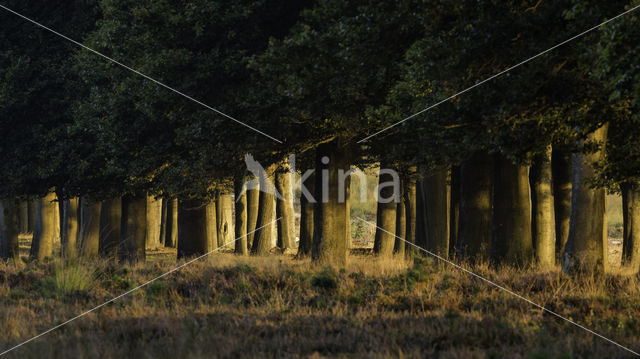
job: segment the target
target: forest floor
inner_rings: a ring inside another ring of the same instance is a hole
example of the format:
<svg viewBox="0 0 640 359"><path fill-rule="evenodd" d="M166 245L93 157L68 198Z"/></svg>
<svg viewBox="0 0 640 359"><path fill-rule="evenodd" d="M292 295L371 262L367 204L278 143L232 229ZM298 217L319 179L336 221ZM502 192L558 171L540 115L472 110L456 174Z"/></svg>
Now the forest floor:
<svg viewBox="0 0 640 359"><path fill-rule="evenodd" d="M330 357L531 358L625 358L634 356L612 344L461 271L430 259L412 265L404 261L381 260L353 252L346 270L338 272L313 266L308 260L296 260L289 256L239 257L229 253L213 254L6 354L7 358L89 357L112 358L307 357L317 358ZM95 263L59 262L0 265L0 352L139 285L175 267L171 251L155 251L146 264L123 266L104 261ZM541 272L476 265L470 269L546 307L636 351L640 350L640 284L639 277L614 272L600 277L571 278L557 270Z"/></svg>

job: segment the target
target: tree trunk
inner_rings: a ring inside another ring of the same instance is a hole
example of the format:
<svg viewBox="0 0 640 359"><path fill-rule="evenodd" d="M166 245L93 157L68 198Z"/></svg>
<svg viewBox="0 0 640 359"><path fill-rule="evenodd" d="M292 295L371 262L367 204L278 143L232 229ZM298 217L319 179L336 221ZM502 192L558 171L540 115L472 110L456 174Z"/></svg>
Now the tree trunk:
<svg viewBox="0 0 640 359"><path fill-rule="evenodd" d="M121 198L115 198L113 199L104 201L101 208L100 219L99 253L100 257L117 260L118 256L118 247L120 242L122 219L122 202Z"/></svg>
<svg viewBox="0 0 640 359"><path fill-rule="evenodd" d="M350 169L347 149L338 145L336 141L322 144L316 149L316 173L315 182L316 204L314 212L314 236L312 250L312 258L315 263L341 268L346 266L347 259L346 216L346 204L339 192L344 191L344 183L340 184L340 170L344 173ZM391 252L393 247L393 241L391 243Z"/></svg>
<svg viewBox="0 0 640 359"><path fill-rule="evenodd" d="M461 255L472 260L483 261L490 257L492 233L493 180L493 162L491 156L483 152L478 152L460 166L460 213L458 237L459 248Z"/></svg>
<svg viewBox="0 0 640 359"><path fill-rule="evenodd" d="M552 152L552 167L555 225L556 240L555 243L555 253L556 261L561 262L569 234L571 209L572 179L571 154L568 151L558 150L554 148Z"/></svg>
<svg viewBox="0 0 640 359"><path fill-rule="evenodd" d="M10 260L17 260L20 258L19 253L19 246L18 235L20 231L20 203L14 199L9 199L7 200L0 201L0 258L5 261Z"/></svg>
<svg viewBox="0 0 640 359"><path fill-rule="evenodd" d="M205 252L208 252L220 246L220 234L218 228L218 207L217 194L216 197L206 204L205 209L206 222L207 244Z"/></svg>
<svg viewBox="0 0 640 359"><path fill-rule="evenodd" d="M417 216L418 220L425 221L421 225L424 231L422 237L417 238L418 244L429 251L444 258L448 258L449 246L449 226L447 184L448 170L439 170L428 176L418 183L419 189L418 191L421 195L421 205L417 209L418 213Z"/></svg>
<svg viewBox="0 0 640 359"><path fill-rule="evenodd" d="M624 227L623 234L623 245L622 262L624 266L634 269L636 272L640 267L640 186L636 183L625 183L621 185L623 204L623 223Z"/></svg>
<svg viewBox="0 0 640 359"><path fill-rule="evenodd" d="M145 247L146 249L147 222L147 196L144 194L138 194L134 195L126 195L122 197L121 238L120 244L118 247L119 259L132 263L138 261L145 261L146 257Z"/></svg>
<svg viewBox="0 0 640 359"><path fill-rule="evenodd" d="M404 189L404 201L406 221L405 248L405 258L410 260L413 259L413 255L415 250L414 246L407 243L408 242L414 244L416 243L416 228L417 214L416 191L416 167L411 167L408 172L407 178L403 181Z"/></svg>
<svg viewBox="0 0 640 359"><path fill-rule="evenodd" d="M167 209L167 199L162 197L161 202L161 214L160 223L161 221L160 230L160 243L161 247L164 247L165 245L167 234L166 236L167 222L167 214L168 216Z"/></svg>
<svg viewBox="0 0 640 359"><path fill-rule="evenodd" d="M178 236L177 253L178 259L185 257L196 256L202 255L209 252L211 246L210 243L212 239L210 235L211 228L208 224L209 220L207 215L211 210L206 208L211 204L204 205L198 201L192 200L180 201L178 205Z"/></svg>
<svg viewBox="0 0 640 359"><path fill-rule="evenodd" d="M352 241L351 224L351 175L349 174L345 179L345 199L344 197L345 203L345 232L347 244L347 252L353 247Z"/></svg>
<svg viewBox="0 0 640 359"><path fill-rule="evenodd" d="M406 226L407 228L406 217L406 205L404 199L404 182L401 178L400 192L400 196L401 200L396 206L396 222L395 235L396 235L394 247L394 254L400 256L400 258L404 258L405 254Z"/></svg>
<svg viewBox="0 0 640 359"><path fill-rule="evenodd" d="M549 146L546 152L535 157L533 165L530 172L532 212L533 236L534 249L537 265L542 269L551 269L555 264L556 257L555 253L556 247L556 243L554 207L554 201L552 183L552 174L551 159L552 153L551 146Z"/></svg>
<svg viewBox="0 0 640 359"><path fill-rule="evenodd" d="M374 251L378 256L387 258L392 256L396 239L395 237L396 225L396 210L399 202L400 194L394 192L400 188L400 184L394 185L394 181L397 180L389 170L385 163L381 163L378 186L378 197L376 215L376 227L374 245Z"/></svg>
<svg viewBox="0 0 640 359"><path fill-rule="evenodd" d="M300 220L300 236L297 256L301 258L311 256L314 228L314 208L315 204L311 202L303 192L300 198L301 213ZM310 193L314 193L314 175L302 179L301 182L302 187L308 189Z"/></svg>
<svg viewBox="0 0 640 359"><path fill-rule="evenodd" d="M494 231L494 258L499 262L517 266L525 266L530 264L533 257L533 247L532 236L529 173L528 167L514 164L504 156L498 155L495 166L494 215L493 219Z"/></svg>
<svg viewBox="0 0 640 359"><path fill-rule="evenodd" d="M97 257L99 252L100 224L101 208L102 204L100 202L85 198L82 198L80 203L81 213L81 221L82 225L81 234L80 252L83 257L92 258Z"/></svg>
<svg viewBox="0 0 640 359"><path fill-rule="evenodd" d="M247 188L246 192L247 200L247 241L248 249L250 250L253 248L256 236L257 221L259 212L259 205L260 191L258 182L255 180L255 187Z"/></svg>
<svg viewBox="0 0 640 359"><path fill-rule="evenodd" d="M161 246L160 239L161 216L162 214L162 199L157 199L152 196L147 196L147 205L146 214L147 218L146 237L146 249L155 249Z"/></svg>
<svg viewBox="0 0 640 359"><path fill-rule="evenodd" d="M605 195L605 189L592 189L588 183L595 173L593 164L603 157L604 145L598 152L587 155L577 154L573 156L573 184L571 210L570 231L563 258L563 271L568 273L577 272L605 272L607 247L604 224L606 216ZM604 125L589 136L589 139L605 144L608 126Z"/></svg>
<svg viewBox="0 0 640 359"><path fill-rule="evenodd" d="M178 200L174 198L167 200L167 224L166 231L167 235L165 239L165 247L176 248L178 240Z"/></svg>
<svg viewBox="0 0 640 359"><path fill-rule="evenodd" d="M272 222L276 219L275 197L274 193L275 189L274 185L276 164L272 164L266 168L264 176L260 180L259 207L256 227L261 229L256 231L255 237L251 253L255 255L268 255L272 247L273 235L273 231L274 227Z"/></svg>
<svg viewBox="0 0 640 359"><path fill-rule="evenodd" d="M58 209L55 192L51 191L44 197L37 200L36 205L36 213L34 223L34 233L30 253L30 257L34 259L41 260L52 256L53 250L54 237L56 236L55 213Z"/></svg>
<svg viewBox="0 0 640 359"><path fill-rule="evenodd" d="M237 196L235 203L235 235L237 239L235 246L235 253L241 255L248 255L247 234L247 192L242 192L244 184L244 176L236 176L234 180L234 192Z"/></svg>
<svg viewBox="0 0 640 359"><path fill-rule="evenodd" d="M460 188L460 166L452 166L450 173L450 193L449 226L449 254L450 258L454 258L458 251L458 236L460 212L460 201L461 197Z"/></svg>
<svg viewBox="0 0 640 359"><path fill-rule="evenodd" d="M276 188L281 197L276 200L276 218L282 218L277 222L278 234L277 245L286 253L293 253L295 245L295 217L293 203L292 180L292 174L287 160L277 171L275 177L276 183Z"/></svg>
<svg viewBox="0 0 640 359"><path fill-rule="evenodd" d="M28 231L29 233L33 233L35 229L36 210L37 204L37 200L29 200L28 203Z"/></svg>
<svg viewBox="0 0 640 359"><path fill-rule="evenodd" d="M235 229L233 223L233 195L229 193L224 193L217 196L216 200L217 200L216 206L217 212L217 224L218 246L222 246L226 245L230 248L234 248L232 243L235 238Z"/></svg>
<svg viewBox="0 0 640 359"><path fill-rule="evenodd" d="M78 197L74 197L63 201L62 230L61 245L62 243L62 256L65 258L77 258L77 246L80 239L80 211L79 203L80 201Z"/></svg>

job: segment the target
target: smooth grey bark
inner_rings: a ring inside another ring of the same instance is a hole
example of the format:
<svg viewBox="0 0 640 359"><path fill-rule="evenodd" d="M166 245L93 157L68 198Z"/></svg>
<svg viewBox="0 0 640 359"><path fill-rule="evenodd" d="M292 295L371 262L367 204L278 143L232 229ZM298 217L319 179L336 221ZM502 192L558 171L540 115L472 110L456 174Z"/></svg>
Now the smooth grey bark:
<svg viewBox="0 0 640 359"><path fill-rule="evenodd" d="M531 192L533 239L536 262L539 268L544 269L550 269L554 267L556 259L556 242L554 206L554 201L552 181L552 151L550 145L545 152L536 156L530 171Z"/></svg>
<svg viewBox="0 0 640 359"><path fill-rule="evenodd" d="M74 197L63 201L62 228L61 245L62 243L62 256L65 258L73 258L77 257L77 246L81 239L80 234L80 230L81 226L80 221L80 210L79 203L80 201L78 197Z"/></svg>
<svg viewBox="0 0 640 359"><path fill-rule="evenodd" d="M108 200L102 202L100 217L99 255L104 258L117 259L118 257L118 247L120 242L122 219L122 200L120 197Z"/></svg>
<svg viewBox="0 0 640 359"><path fill-rule="evenodd" d="M640 270L640 185L636 183L625 183L621 185L623 204L623 246L622 261L623 265L636 271Z"/></svg>
<svg viewBox="0 0 640 359"><path fill-rule="evenodd" d="M458 239L460 254L470 260L481 261L489 259L491 252L492 230L493 186L493 158L486 153L477 152L460 165L461 178L460 183L460 213Z"/></svg>
<svg viewBox="0 0 640 359"><path fill-rule="evenodd" d="M234 192L238 197L235 202L235 209L234 213L235 217L235 233L237 240L235 244L235 254L247 256L249 254L247 242L247 198L246 191L243 192L244 181L245 177L243 176L236 176L234 179Z"/></svg>
<svg viewBox="0 0 640 359"><path fill-rule="evenodd" d="M563 271L568 273L579 272L603 273L606 269L607 251L607 239L605 233L606 214L605 197L605 190L601 188L595 189L591 188L589 181L595 173L594 164L603 157L604 146L595 153L574 155L572 164L573 174L573 181L570 228L569 235L563 258ZM606 143L608 125L604 125L593 133L588 136L588 138L602 144Z"/></svg>
<svg viewBox="0 0 640 359"><path fill-rule="evenodd" d="M293 253L295 246L295 217L293 203L292 176L288 161L285 161L276 172L275 181L276 179L276 189L282 198L276 198L276 218L281 218L277 223L277 245L286 253Z"/></svg>
<svg viewBox="0 0 640 359"><path fill-rule="evenodd" d="M147 196L144 194L136 194L122 196L121 239L118 249L118 255L120 260L132 263L140 261L145 261L146 257L146 250L147 220Z"/></svg>
<svg viewBox="0 0 640 359"><path fill-rule="evenodd" d="M376 227L374 243L374 251L378 256L388 258L393 255L394 247L396 240L395 236L396 226L396 212L398 204L395 200L389 200L400 194L394 193L395 187L387 185L383 187L382 185L386 183L388 184L393 182L394 178L391 173L381 171L388 168L385 163L380 163L381 172L378 178L379 180L378 198L376 214Z"/></svg>
<svg viewBox="0 0 640 359"><path fill-rule="evenodd" d="M46 196L37 200L36 205L36 211L34 223L34 233L30 253L30 257L34 259L41 260L51 257L53 253L53 249L54 237L56 236L55 213L58 209L58 205L56 201L56 195L54 191L50 191Z"/></svg>
<svg viewBox="0 0 640 359"><path fill-rule="evenodd" d="M81 220L82 226L81 230L80 253L82 257L94 258L98 256L99 252L100 225L101 209L102 205L101 202L88 199L83 197L80 204L81 212Z"/></svg>
<svg viewBox="0 0 640 359"><path fill-rule="evenodd" d="M260 186L261 190L259 196L259 207L256 228L261 228L256 231L253 246L250 252L254 255L268 255L273 245L273 231L275 227L274 221L276 218L275 186L274 188L275 173L278 164L271 164L265 170L265 179L261 178Z"/></svg>
<svg viewBox="0 0 640 359"><path fill-rule="evenodd" d="M335 141L319 145L316 149L316 171L314 191L315 190L316 205L314 209L314 236L312 248L312 258L313 262L338 268L346 267L348 245L346 235L346 201L340 201L340 188L344 189L344 183L340 184L339 172L345 173L350 169L348 153L348 149ZM394 246L391 242L391 251Z"/></svg>
<svg viewBox="0 0 640 359"><path fill-rule="evenodd" d="M175 198L167 200L167 217L166 230L167 234L165 240L165 247L176 248L178 240L178 200Z"/></svg>
<svg viewBox="0 0 640 359"><path fill-rule="evenodd" d="M571 210L572 176L571 153L565 150L553 148L552 153L552 167L554 206L556 245L555 251L556 261L560 263L569 234Z"/></svg>
<svg viewBox="0 0 640 359"><path fill-rule="evenodd" d="M20 207L21 203L14 199L8 199L6 200L0 201L0 259L5 261L10 260L19 260L19 246L18 235L20 231Z"/></svg>

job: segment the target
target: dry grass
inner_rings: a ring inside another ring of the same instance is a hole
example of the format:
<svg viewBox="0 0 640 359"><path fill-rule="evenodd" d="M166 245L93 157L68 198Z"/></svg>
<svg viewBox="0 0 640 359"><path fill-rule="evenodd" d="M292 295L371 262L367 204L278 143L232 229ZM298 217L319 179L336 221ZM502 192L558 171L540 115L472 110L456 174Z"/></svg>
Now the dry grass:
<svg viewBox="0 0 640 359"><path fill-rule="evenodd" d="M392 260L381 261L365 255L351 256L348 268L339 272L315 267L307 260L295 260L287 256L247 258L222 253L189 266L24 346L6 356L15 358L70 357L137 358L276 357L374 357L496 358L626 358L630 354L578 328L459 271L430 260L414 265ZM32 263L18 267L0 264L0 349L7 348L172 268L176 264L159 260L130 267L107 263ZM613 274L597 277L570 278L556 270L544 273L478 265L473 270L549 308L635 350L640 350L640 283L638 277ZM58 281L62 274L74 279Z"/></svg>

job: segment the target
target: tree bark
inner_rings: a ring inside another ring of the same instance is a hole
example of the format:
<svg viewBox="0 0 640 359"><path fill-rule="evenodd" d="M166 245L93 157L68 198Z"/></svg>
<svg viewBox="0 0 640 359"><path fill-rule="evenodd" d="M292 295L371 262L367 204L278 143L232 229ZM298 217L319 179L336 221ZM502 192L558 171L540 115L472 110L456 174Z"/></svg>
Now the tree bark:
<svg viewBox="0 0 640 359"><path fill-rule="evenodd" d="M450 173L450 193L449 224L449 258L454 258L458 251L458 236L460 212L460 201L461 197L460 188L460 166L452 166Z"/></svg>
<svg viewBox="0 0 640 359"><path fill-rule="evenodd" d="M160 229L160 243L161 247L164 247L165 245L167 234L166 235L167 223L167 217L168 215L167 208L168 210L167 203L168 202L166 198L162 198L161 201L161 211L160 224L161 222Z"/></svg>
<svg viewBox="0 0 640 359"><path fill-rule="evenodd" d="M483 261L490 257L492 233L493 180L493 160L487 153L478 152L460 166L461 175L460 186L461 190L459 227L458 236L459 248L461 255L472 260Z"/></svg>
<svg viewBox="0 0 640 359"><path fill-rule="evenodd" d="M30 231L29 228L29 202L25 200L19 202L19 229L20 233L27 233Z"/></svg>
<svg viewBox="0 0 640 359"><path fill-rule="evenodd" d="M209 224L208 226L209 219L207 215L211 210L206 208L212 203L204 205L198 201L192 200L180 201L178 205L179 212L178 215L178 249L177 253L178 259L185 257L196 256L206 254L210 249L212 239L210 233L212 232Z"/></svg>
<svg viewBox="0 0 640 359"><path fill-rule="evenodd" d="M621 185L623 204L623 246L622 261L623 265L636 271L640 270L640 185L636 183L625 183Z"/></svg>
<svg viewBox="0 0 640 359"><path fill-rule="evenodd" d="M406 233L407 224L406 221L406 205L404 199L404 180L401 179L400 192L400 196L401 200L396 206L396 222L395 234L396 236L394 246L394 253L402 258L406 257L405 256L405 252L406 246L405 247Z"/></svg>
<svg viewBox="0 0 640 359"><path fill-rule="evenodd" d="M378 197L376 215L376 227L374 245L374 251L378 256L388 258L392 256L396 239L395 237L396 225L396 211L398 204L400 193L393 193L401 186L389 185L395 181L394 177L391 173L383 172L383 170L389 170L385 163L381 163L380 168L380 172L378 186Z"/></svg>
<svg viewBox="0 0 640 359"><path fill-rule="evenodd" d="M416 167L411 167L408 172L407 178L403 181L404 189L404 201L406 222L405 245L405 258L411 260L415 251L414 246L407 243L408 242L414 244L416 243L417 208L416 197Z"/></svg>
<svg viewBox="0 0 640 359"><path fill-rule="evenodd" d="M20 209L21 203L14 199L10 199L6 200L0 201L0 258L5 261L10 260L17 260L20 258L19 253L19 246L18 235L20 231Z"/></svg>
<svg viewBox="0 0 640 359"><path fill-rule="evenodd" d="M35 229L36 210L37 204L37 200L29 200L28 203L28 231L29 233L33 233Z"/></svg>
<svg viewBox="0 0 640 359"><path fill-rule="evenodd" d="M276 179L276 188L281 197L276 200L276 218L281 218L277 223L278 233L277 245L286 253L293 253L295 245L295 219L293 203L292 180L292 175L288 161L285 161L276 172L275 181Z"/></svg>
<svg viewBox="0 0 640 359"><path fill-rule="evenodd" d="M259 185L256 180L255 187L251 188L247 188L246 192L247 200L247 241L248 249L251 250L254 244L256 235L257 222L259 211L259 200L260 194Z"/></svg>
<svg viewBox="0 0 640 359"><path fill-rule="evenodd" d="M162 199L157 199L152 196L147 196L147 205L146 214L147 218L146 237L146 249L155 249L161 246L160 239L161 216L162 214Z"/></svg>
<svg viewBox="0 0 640 359"><path fill-rule="evenodd" d="M247 234L247 192L242 192L244 184L245 176L236 176L234 180L234 192L237 196L235 203L235 235L237 239L235 246L235 253L239 255L248 255Z"/></svg>
<svg viewBox="0 0 640 359"><path fill-rule="evenodd" d="M175 198L167 200L167 225L166 229L167 235L165 239L165 247L176 248L178 240L178 200Z"/></svg>
<svg viewBox="0 0 640 359"><path fill-rule="evenodd" d="M146 250L147 220L147 196L144 194L137 194L135 195L126 195L122 197L121 238L120 244L118 247L118 253L120 260L126 261L131 263L139 261L145 261L146 257Z"/></svg>
<svg viewBox="0 0 640 359"><path fill-rule="evenodd" d="M215 248L218 248L220 245L220 234L218 228L218 205L217 194L216 197L206 204L205 209L206 222L207 244L205 252L208 252Z"/></svg>
<svg viewBox="0 0 640 359"><path fill-rule="evenodd" d="M302 193L300 199L301 212L300 221L300 236L297 256L301 258L310 256L312 251L312 247L314 228L314 210L315 204L313 203ZM315 191L314 190L315 174L301 180L301 185L306 188L312 195Z"/></svg>
<svg viewBox="0 0 640 359"><path fill-rule="evenodd" d="M218 246L226 245L230 248L233 248L233 241L235 238L235 229L233 223L233 195L229 193L222 193L216 197L217 223Z"/></svg>
<svg viewBox="0 0 640 359"><path fill-rule="evenodd" d="M594 272L603 273L605 270L607 253L606 252L607 247L605 231L606 210L604 189L592 189L588 182L593 176L595 172L593 165L603 157L604 145L598 152L590 154L576 154L573 158L573 181L570 228L568 239L563 258L563 271L568 273L579 272ZM589 139L605 144L608 126L604 125L589 136Z"/></svg>
<svg viewBox="0 0 640 359"><path fill-rule="evenodd" d="M350 169L347 150L335 141L319 145L316 151L316 174L315 181L316 205L314 209L314 236L312 250L312 258L315 263L344 269L347 261L346 214L346 204L344 200L340 201L340 191L344 189L344 183L340 184L339 173L341 169L343 173ZM393 242L391 242L391 252L393 247Z"/></svg>
<svg viewBox="0 0 640 359"><path fill-rule="evenodd" d="M256 227L261 229L256 231L255 237L251 253L255 255L268 255L273 245L273 231L274 227L273 222L276 218L275 197L274 193L275 189L274 185L276 164L272 164L265 169L264 178L260 179L259 207Z"/></svg>
<svg viewBox="0 0 640 359"><path fill-rule="evenodd" d="M62 230L61 245L62 243L62 256L65 258L77 258L77 246L80 239L80 211L79 203L80 201L78 197L74 197L63 201Z"/></svg>
<svg viewBox="0 0 640 359"><path fill-rule="evenodd" d="M418 183L422 206L417 207L418 214L417 219L425 221L422 225L424 232L422 238L417 238L418 245L444 258L448 258L449 248L449 225L447 185L448 170L439 170L428 176Z"/></svg>
<svg viewBox="0 0 640 359"><path fill-rule="evenodd" d="M115 198L102 202L100 217L99 255L102 257L116 260L118 257L118 247L120 242L122 219L122 202L121 198Z"/></svg>
<svg viewBox="0 0 640 359"><path fill-rule="evenodd" d="M555 225L556 241L555 254L557 262L561 262L565 247L569 234L571 209L572 183L572 178L571 155L568 151L560 150L554 148L552 151L552 167Z"/></svg>
<svg viewBox="0 0 640 359"><path fill-rule="evenodd" d="M528 167L514 164L504 156L498 154L495 167L494 214L493 220L494 228L494 258L499 262L517 266L525 266L530 265L533 258L533 245L532 236L529 173Z"/></svg>
<svg viewBox="0 0 640 359"><path fill-rule="evenodd" d="M100 225L101 209L102 203L91 199L83 198L80 203L81 213L81 221L82 225L81 234L80 252L81 256L89 258L94 258L98 256L99 250Z"/></svg>
<svg viewBox="0 0 640 359"><path fill-rule="evenodd" d="M41 260L52 256L53 249L54 237L56 236L55 213L58 209L55 192L51 191L44 197L37 200L36 205L36 213L34 223L34 233L30 253L30 257L34 259Z"/></svg>
<svg viewBox="0 0 640 359"><path fill-rule="evenodd" d="M552 150L550 145L545 152L535 157L530 173L531 190L532 216L534 252L537 264L539 268L547 270L554 267L556 258L555 252L556 248L556 243L554 206L554 202L552 180Z"/></svg>

